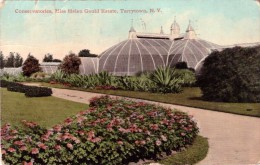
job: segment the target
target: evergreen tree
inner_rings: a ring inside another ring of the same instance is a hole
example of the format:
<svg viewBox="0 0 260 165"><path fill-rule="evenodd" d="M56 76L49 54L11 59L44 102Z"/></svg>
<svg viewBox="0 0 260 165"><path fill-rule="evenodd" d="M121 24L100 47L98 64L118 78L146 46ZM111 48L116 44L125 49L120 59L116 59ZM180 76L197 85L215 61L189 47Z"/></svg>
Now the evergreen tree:
<svg viewBox="0 0 260 165"><path fill-rule="evenodd" d="M44 62L53 62L53 55L49 53L45 55L43 61Z"/></svg>
<svg viewBox="0 0 260 165"><path fill-rule="evenodd" d="M82 50L81 50L78 55L80 57L97 57L97 55L96 54L92 54L91 55L90 50L86 49Z"/></svg>
<svg viewBox="0 0 260 165"><path fill-rule="evenodd" d="M29 76L34 73L37 72L41 71L40 64L39 65L39 60L37 59L33 56L29 54L27 58L24 63L23 68L22 66L23 73L25 76Z"/></svg>
<svg viewBox="0 0 260 165"><path fill-rule="evenodd" d="M4 68L5 63L4 60L4 56L1 50L0 52L0 69Z"/></svg>
<svg viewBox="0 0 260 165"><path fill-rule="evenodd" d="M19 53L16 53L16 55L14 59L14 67L21 67L23 62L23 58L21 57Z"/></svg>
<svg viewBox="0 0 260 165"><path fill-rule="evenodd" d="M14 67L15 62L14 64L15 60L14 52L10 52L10 53L6 60L5 67L9 67L10 68Z"/></svg>

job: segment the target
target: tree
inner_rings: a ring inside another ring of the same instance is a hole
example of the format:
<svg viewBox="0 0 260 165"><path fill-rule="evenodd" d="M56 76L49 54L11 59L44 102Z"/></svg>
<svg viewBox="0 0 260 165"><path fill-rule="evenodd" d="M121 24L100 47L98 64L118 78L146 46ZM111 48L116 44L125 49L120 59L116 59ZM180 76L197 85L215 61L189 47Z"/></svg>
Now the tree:
<svg viewBox="0 0 260 165"><path fill-rule="evenodd" d="M4 68L5 64L4 60L4 56L1 50L0 52L0 69Z"/></svg>
<svg viewBox="0 0 260 165"><path fill-rule="evenodd" d="M23 62L23 58L21 57L19 53L16 53L16 55L14 59L14 67L21 67Z"/></svg>
<svg viewBox="0 0 260 165"><path fill-rule="evenodd" d="M53 55L48 53L48 54L45 55L43 61L44 62L53 62Z"/></svg>
<svg viewBox="0 0 260 165"><path fill-rule="evenodd" d="M5 67L10 67L8 68L12 67L10 68L14 67L14 63L15 59L14 52L10 52L10 53L6 60Z"/></svg>
<svg viewBox="0 0 260 165"><path fill-rule="evenodd" d="M80 57L97 57L97 55L96 54L92 54L91 55L90 50L86 49L82 50L78 53L79 58Z"/></svg>
<svg viewBox="0 0 260 165"><path fill-rule="evenodd" d="M79 72L79 66L81 63L81 61L79 57L74 54L75 53L70 52L70 54L66 56L65 57L62 62L59 68L64 72L68 74L72 74L74 73L78 74Z"/></svg>
<svg viewBox="0 0 260 165"><path fill-rule="evenodd" d="M40 64L39 65L39 60L38 60L33 56L29 54L23 65L22 70L23 70L23 74L26 76L29 76L34 73L37 72L41 71Z"/></svg>
<svg viewBox="0 0 260 165"><path fill-rule="evenodd" d="M59 59L53 59L52 62L63 62Z"/></svg>
<svg viewBox="0 0 260 165"><path fill-rule="evenodd" d="M239 47L231 48L226 49L220 52L216 51L212 53L206 58L200 73L198 77L198 83L203 93L203 98L207 100L213 101L234 102L260 102L260 52L260 46L256 47L244 48Z"/></svg>

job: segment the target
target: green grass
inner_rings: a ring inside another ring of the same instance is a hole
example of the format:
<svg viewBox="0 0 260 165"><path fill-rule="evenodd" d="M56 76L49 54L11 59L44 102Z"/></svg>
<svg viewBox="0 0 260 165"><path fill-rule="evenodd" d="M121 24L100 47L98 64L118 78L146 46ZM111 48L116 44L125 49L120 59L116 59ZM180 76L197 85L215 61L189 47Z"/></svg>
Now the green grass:
<svg viewBox="0 0 260 165"><path fill-rule="evenodd" d="M198 136L195 140L192 146L188 147L186 150L179 153L177 153L164 159L159 162L160 163L164 165L179 165L190 164L194 164L204 159L206 156L208 152L209 145L207 140L208 139L201 136Z"/></svg>
<svg viewBox="0 0 260 165"><path fill-rule="evenodd" d="M220 111L223 112L236 114L249 116L260 117L260 103L233 103L215 102L205 101L201 99L202 94L200 88L196 87L188 88L184 88L184 92L177 94L164 94L144 92L131 91L115 90L102 90L75 88L67 87L62 85L56 84L42 83L43 86L46 86L60 88L66 88L75 90L79 90L91 92L108 94L113 95L129 97L161 102L166 103L180 105L205 109L216 111Z"/></svg>
<svg viewBox="0 0 260 165"><path fill-rule="evenodd" d="M1 124L9 123L14 126L21 126L20 120L24 120L33 121L44 127L50 127L61 122L68 117L88 108L87 104L78 103L50 96L51 97L38 97L28 98L24 96L24 93L12 92L7 91L6 88L1 88Z"/></svg>

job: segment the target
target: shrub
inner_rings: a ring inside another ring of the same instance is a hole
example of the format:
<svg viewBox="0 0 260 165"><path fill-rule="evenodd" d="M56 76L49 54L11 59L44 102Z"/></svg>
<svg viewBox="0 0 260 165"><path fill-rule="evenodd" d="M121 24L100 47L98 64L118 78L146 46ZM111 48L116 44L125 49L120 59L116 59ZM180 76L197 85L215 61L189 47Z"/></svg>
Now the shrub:
<svg viewBox="0 0 260 165"><path fill-rule="evenodd" d="M159 67L158 69L151 73L150 80L156 84L156 87L151 90L155 92L166 93L177 93L181 91L181 83L183 83L183 80L181 80L175 77L174 72L174 70L172 70L168 67L164 68L165 67Z"/></svg>
<svg viewBox="0 0 260 165"><path fill-rule="evenodd" d="M99 85L113 85L113 78L111 74L106 71L103 71L97 74L96 75L98 79L99 83Z"/></svg>
<svg viewBox="0 0 260 165"><path fill-rule="evenodd" d="M28 77L32 75L30 74L34 74L33 73L41 71L40 64L39 65L39 60L38 60L33 56L29 54L22 67L23 73L23 75L28 76Z"/></svg>
<svg viewBox="0 0 260 165"><path fill-rule="evenodd" d="M225 49L220 52L216 51L212 53L206 58L203 66L201 70L201 73L198 77L198 83L203 93L203 99L213 101L236 102L260 102L260 66L259 68L260 60L260 46L257 47L245 48L238 47Z"/></svg>
<svg viewBox="0 0 260 165"><path fill-rule="evenodd" d="M180 80L182 80L181 85L181 86L190 87L195 85L196 81L196 77L194 72L188 69L175 69L174 72L174 77Z"/></svg>
<svg viewBox="0 0 260 165"><path fill-rule="evenodd" d="M60 66L61 71L65 72L67 74L74 74L74 73L78 74L79 72L79 66L81 63L81 61L79 57L72 53L71 53L65 57L62 62Z"/></svg>
<svg viewBox="0 0 260 165"><path fill-rule="evenodd" d="M2 88L6 88L8 86L9 82L10 81L2 80L0 78L0 87Z"/></svg>
<svg viewBox="0 0 260 165"><path fill-rule="evenodd" d="M20 164L26 162L28 163L32 161L36 164L87 164L100 165L104 164L108 165L127 164L133 161L144 158L155 159L159 157L163 152L170 153L176 151L184 150L186 146L192 144L198 132L198 129L195 122L185 113L168 109L145 103L119 99L112 99L107 96L92 99L90 105L92 106L87 110L81 112L75 116L66 119L63 124L59 124L48 130L40 127L36 123L23 121L27 129L13 129L8 125L4 125L1 130L2 157L5 162L11 164Z"/></svg>
<svg viewBox="0 0 260 165"><path fill-rule="evenodd" d="M53 91L49 88L43 87L29 86L13 82L9 82L4 80L1 80L1 85L4 81L3 86L7 87L8 92L9 91L25 93L25 96L30 97L38 97L51 96L52 92Z"/></svg>
<svg viewBox="0 0 260 165"><path fill-rule="evenodd" d="M41 72L35 72L37 73L33 73L31 76L31 78L36 79L40 79L49 78L50 77L47 73Z"/></svg>
<svg viewBox="0 0 260 165"><path fill-rule="evenodd" d="M123 76L118 78L117 79L117 84L118 88L126 90L135 91L151 91L152 87L153 89L154 84L148 79L144 77L140 78L142 77L133 77Z"/></svg>
<svg viewBox="0 0 260 165"><path fill-rule="evenodd" d="M40 97L51 96L52 94L52 90L49 88L43 87L27 86L27 90L25 92L25 96L30 97Z"/></svg>
<svg viewBox="0 0 260 165"><path fill-rule="evenodd" d="M22 84L11 82L10 81L7 87L7 90L10 91L24 93L28 90L29 86L28 86Z"/></svg>
<svg viewBox="0 0 260 165"><path fill-rule="evenodd" d="M66 77L66 73L60 70L57 70L56 72L52 74L50 78L52 81L63 82Z"/></svg>

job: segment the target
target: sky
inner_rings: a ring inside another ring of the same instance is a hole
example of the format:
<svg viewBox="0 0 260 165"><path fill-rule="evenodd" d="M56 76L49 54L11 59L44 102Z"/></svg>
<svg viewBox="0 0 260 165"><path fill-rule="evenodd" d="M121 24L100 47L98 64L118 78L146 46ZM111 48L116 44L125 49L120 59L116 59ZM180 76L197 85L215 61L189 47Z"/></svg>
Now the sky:
<svg viewBox="0 0 260 165"><path fill-rule="evenodd" d="M174 20L175 15L177 22L180 26L182 34L184 33L190 20L199 38L221 45L226 45L244 43L260 42L260 5L259 1L253 0L164 0L98 0L52 0L34 0L36 1L28 0L0 0L0 49L6 57L11 52L19 52L24 59L30 53L40 60L42 60L45 54L49 53L53 54L54 58L63 59L70 51L76 53L83 49L89 49L92 53L99 54L115 44L128 38L128 32L131 26L133 19L133 26L137 32L144 32L159 33L162 26L165 33L170 33L170 27ZM86 9L102 9L117 10L118 13L68 13L55 13L54 9L63 9L61 10L75 9L84 11ZM54 11L49 14L15 13L19 10L46 10ZM119 9L132 10L147 10L147 13L121 13ZM150 13L150 9L160 9L160 12ZM146 23L146 30L144 27L142 22Z"/></svg>

